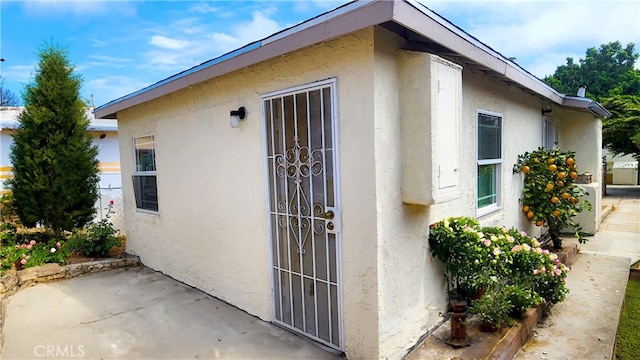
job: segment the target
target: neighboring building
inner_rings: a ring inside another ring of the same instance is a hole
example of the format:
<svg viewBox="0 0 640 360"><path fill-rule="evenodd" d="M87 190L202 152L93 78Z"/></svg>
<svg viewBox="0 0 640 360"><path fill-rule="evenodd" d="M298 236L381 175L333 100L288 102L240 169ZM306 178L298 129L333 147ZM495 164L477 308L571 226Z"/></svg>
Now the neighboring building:
<svg viewBox="0 0 640 360"><path fill-rule="evenodd" d="M128 253L138 254L145 265L181 280L261 318L300 333L338 351L344 351L349 359L402 358L421 336L442 322L448 299L441 264L429 255L428 225L445 217L465 215L478 218L482 225L503 225L535 232L521 210L523 174L512 172L518 155L556 141L561 148L576 151L580 170L601 176L601 118L609 113L598 104L586 98L561 95L514 63L423 6L409 1L353 2L97 108L97 118L118 118ZM595 224L600 223L599 198L589 219ZM599 182L586 185L592 193L600 195Z"/></svg>
<svg viewBox="0 0 640 360"><path fill-rule="evenodd" d="M606 175L606 183L614 185L640 185L640 177L638 171L638 161L632 155L615 155L608 150L604 150L607 168Z"/></svg>
<svg viewBox="0 0 640 360"><path fill-rule="evenodd" d="M110 200L118 201L114 208L121 208L121 180L117 121L112 119L96 119L93 114L92 109L87 109L86 115L90 120L89 130L93 138L93 143L99 147L99 155L98 153L101 198L97 204L97 216L99 219ZM17 119L20 112L24 110L24 107L0 107L0 194L7 191L4 187L4 181L13 176L10 158L11 146L13 142L13 134L19 123ZM115 220L120 217L114 216L114 225L122 226L121 221Z"/></svg>

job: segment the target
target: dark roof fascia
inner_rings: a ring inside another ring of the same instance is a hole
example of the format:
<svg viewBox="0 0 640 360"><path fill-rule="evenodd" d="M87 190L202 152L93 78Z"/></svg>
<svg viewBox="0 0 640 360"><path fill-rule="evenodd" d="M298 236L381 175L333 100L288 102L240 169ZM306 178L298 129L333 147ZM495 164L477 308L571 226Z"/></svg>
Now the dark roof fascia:
<svg viewBox="0 0 640 360"><path fill-rule="evenodd" d="M567 100L572 98L558 92L518 65L423 5L412 0L384 1L374 1L366 0L351 2L335 9L258 41L165 79L155 84L123 97L112 101L95 109L95 118L117 118L117 112L173 92L199 83L311 45L342 36L368 27L382 24L391 21L447 48L487 70L497 74L540 96L560 105L585 109L599 116L609 113L600 104L584 107L584 103Z"/></svg>

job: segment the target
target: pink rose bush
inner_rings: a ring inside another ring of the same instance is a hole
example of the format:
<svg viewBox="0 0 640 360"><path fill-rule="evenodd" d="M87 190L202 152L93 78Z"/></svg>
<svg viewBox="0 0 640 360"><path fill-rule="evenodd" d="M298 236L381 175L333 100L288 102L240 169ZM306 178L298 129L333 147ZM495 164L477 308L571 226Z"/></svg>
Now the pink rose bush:
<svg viewBox="0 0 640 360"><path fill-rule="evenodd" d="M34 235L26 234L21 236L27 237L36 236L38 240L32 239L25 239L20 243L10 246L3 246L0 249L0 273L14 266L19 269L42 265L48 263L54 263L65 264L68 257L68 253L64 241L55 241L52 234L44 233L35 233Z"/></svg>
<svg viewBox="0 0 640 360"><path fill-rule="evenodd" d="M429 232L430 253L444 264L451 294L469 296L478 289L482 289L494 300L501 299L499 304L478 304L477 308L487 309L500 308L501 312L497 312L487 319L496 323L509 322L509 313L516 314L530 307L534 307L544 303L551 305L563 301L568 290L565 286L566 275L569 269L557 259L557 255L542 248L539 242L522 231L500 227L480 227L476 220L468 217L452 217L430 225ZM474 310L473 302L470 311Z"/></svg>

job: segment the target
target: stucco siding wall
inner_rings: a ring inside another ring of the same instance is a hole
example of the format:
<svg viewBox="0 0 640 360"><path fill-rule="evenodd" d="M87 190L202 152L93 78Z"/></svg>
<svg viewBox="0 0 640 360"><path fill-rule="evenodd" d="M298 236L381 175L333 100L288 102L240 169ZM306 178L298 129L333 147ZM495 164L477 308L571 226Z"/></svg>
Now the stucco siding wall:
<svg viewBox="0 0 640 360"><path fill-rule="evenodd" d="M366 30L232 73L119 113L124 194L127 219L128 251L140 255L143 263L235 305L265 320L271 320L269 241L267 225L263 135L260 95L334 77L337 81L339 125L342 216L342 265L345 350L350 358L378 358L377 339L376 229L373 137L374 132L372 99L373 89L372 70L373 30ZM136 210L131 179L133 164L132 137L155 134L159 214L150 214ZM245 105L249 114L238 130L229 127L229 111Z"/></svg>
<svg viewBox="0 0 640 360"><path fill-rule="evenodd" d="M380 28L376 30L375 104L376 114L375 121L376 131L375 135L376 169L378 235L379 241L378 258L379 273L380 349L380 358L401 358L409 347L438 320L439 309L431 305L444 301L442 290L444 286L439 264L434 266L431 256L427 256L425 238L428 225L428 207L403 204L401 190L402 176L400 103L397 67L397 52L402 46L402 42L397 36Z"/></svg>
<svg viewBox="0 0 640 360"><path fill-rule="evenodd" d="M558 121L559 141L560 149L576 151L576 159L579 173L590 172L593 176L593 182L600 182L602 171L602 123L600 119L578 112L560 109L557 109L558 116L562 121ZM592 145L597 144L597 146Z"/></svg>
<svg viewBox="0 0 640 360"><path fill-rule="evenodd" d="M482 225L498 225L513 226L531 232L531 228L522 215L520 201L522 186L522 174L511 174L518 155L541 145L542 123L539 99L510 89L503 83L491 79L468 68L463 68L463 108L461 124L458 128L460 176L460 197L454 200L427 206L409 205L402 202L401 189L401 123L398 96L402 96L398 90L396 52L400 45L399 39L380 28L376 33L375 103L376 109L376 184L378 221L379 257L380 358L401 358L422 335L442 321L446 306L446 287L439 262L431 257L428 246L428 224L450 216L476 216L476 110L481 109L503 114L503 158L501 192L502 196L502 210L479 218Z"/></svg>
<svg viewBox="0 0 640 360"><path fill-rule="evenodd" d="M588 194L584 199L589 200L592 206L592 211L585 210L573 220L583 226L585 232L592 234L596 232L601 222L602 214L601 206L602 192L602 158L603 154L602 147L602 123L601 119L582 113L563 109L557 109L558 116L563 120L558 122L559 140L560 149L576 151L576 161L579 173L589 172L592 176L592 184L585 187Z"/></svg>

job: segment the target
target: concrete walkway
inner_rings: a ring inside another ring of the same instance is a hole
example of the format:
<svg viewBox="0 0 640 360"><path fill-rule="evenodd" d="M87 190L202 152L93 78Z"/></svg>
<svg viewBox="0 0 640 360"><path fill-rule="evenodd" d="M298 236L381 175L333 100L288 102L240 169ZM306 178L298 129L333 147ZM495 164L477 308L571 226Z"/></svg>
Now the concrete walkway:
<svg viewBox="0 0 640 360"><path fill-rule="evenodd" d="M321 348L315 343L263 321L192 288L145 267L139 267L93 274L22 289L8 299L0 359L73 358L96 359L334 359L339 357Z"/></svg>
<svg viewBox="0 0 640 360"><path fill-rule="evenodd" d="M565 301L554 306L547 317L537 326L528 342L513 358L518 360L529 359L611 359L613 354L620 309L623 302L630 266L640 259L640 186L608 186L607 193L602 203L613 207L594 236L585 245L579 245L580 253L576 259L568 276L567 285L570 291ZM569 243L575 240L565 238L564 243Z"/></svg>

